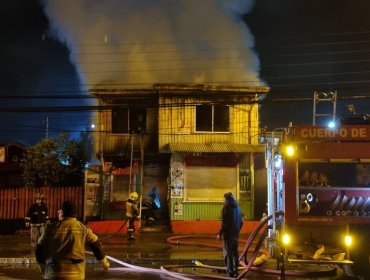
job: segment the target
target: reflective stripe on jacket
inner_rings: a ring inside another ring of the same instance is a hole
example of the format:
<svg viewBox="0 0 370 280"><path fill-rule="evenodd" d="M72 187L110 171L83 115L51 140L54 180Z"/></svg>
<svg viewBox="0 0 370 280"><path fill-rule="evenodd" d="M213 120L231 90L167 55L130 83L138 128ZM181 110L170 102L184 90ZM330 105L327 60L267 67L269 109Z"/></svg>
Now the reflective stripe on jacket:
<svg viewBox="0 0 370 280"><path fill-rule="evenodd" d="M77 280L85 278L85 245L91 245L98 240L98 237L85 225L74 218L64 218L63 220L53 224L48 227L44 235L38 241L38 247L42 248L41 256L45 259L46 264L45 279L72 279Z"/></svg>
<svg viewBox="0 0 370 280"><path fill-rule="evenodd" d="M25 222L29 222L32 224L40 224L42 225L49 220L48 213L48 209L45 203L40 203L42 204L33 203L28 210L27 215L25 218Z"/></svg>

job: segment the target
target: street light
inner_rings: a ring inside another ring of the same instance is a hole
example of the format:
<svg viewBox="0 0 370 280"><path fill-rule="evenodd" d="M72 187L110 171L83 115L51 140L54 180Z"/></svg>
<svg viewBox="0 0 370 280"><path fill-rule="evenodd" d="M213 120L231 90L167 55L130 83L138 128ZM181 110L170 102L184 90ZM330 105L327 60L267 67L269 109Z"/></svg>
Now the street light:
<svg viewBox="0 0 370 280"><path fill-rule="evenodd" d="M333 129L336 127L336 124L334 120L331 120L328 124L328 128Z"/></svg>
<svg viewBox="0 0 370 280"><path fill-rule="evenodd" d="M295 150L294 146L290 145L289 145L285 147L285 151L286 155L290 157L294 155L295 154Z"/></svg>
<svg viewBox="0 0 370 280"><path fill-rule="evenodd" d="M282 242L284 245L285 246L289 245L291 241L291 238L289 234L288 233L284 233L282 237Z"/></svg>

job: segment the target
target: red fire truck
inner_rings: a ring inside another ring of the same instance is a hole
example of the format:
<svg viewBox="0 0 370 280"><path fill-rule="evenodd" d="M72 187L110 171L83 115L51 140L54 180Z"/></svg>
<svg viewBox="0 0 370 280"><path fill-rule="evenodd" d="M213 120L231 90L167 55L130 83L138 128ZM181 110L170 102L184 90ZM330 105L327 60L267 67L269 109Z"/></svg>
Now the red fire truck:
<svg viewBox="0 0 370 280"><path fill-rule="evenodd" d="M342 248L347 260L353 260L353 268L357 274L368 277L370 265L370 124L364 125L344 125L334 128L318 126L292 126L284 131L284 135L279 144L270 143L270 148L268 148L269 170L270 187L268 200L271 213L279 210L284 213L279 225L274 227L281 235L288 234L294 244L312 244L318 248L323 245L327 248Z"/></svg>

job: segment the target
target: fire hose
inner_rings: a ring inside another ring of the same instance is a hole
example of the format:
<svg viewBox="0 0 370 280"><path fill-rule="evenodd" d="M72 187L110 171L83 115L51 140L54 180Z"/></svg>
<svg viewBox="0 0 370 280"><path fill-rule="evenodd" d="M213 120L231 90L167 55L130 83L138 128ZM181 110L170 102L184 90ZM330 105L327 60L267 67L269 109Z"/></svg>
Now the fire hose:
<svg viewBox="0 0 370 280"><path fill-rule="evenodd" d="M240 263L243 267L239 267L239 270L243 270L239 275L237 279L240 279L244 276L250 271L264 274L281 275L281 270L260 268L253 265L259 253L264 240L267 235L268 227L265 227L268 221L272 219L272 215L267 217L266 217L261 221L253 232L252 232L247 240L243 251L239 258ZM323 277L331 275L337 272L335 268L329 270L311 271L290 271L288 270L284 272L286 276L305 277ZM257 236L264 227L263 233L260 236L260 237L255 246L251 257L247 263L245 263L246 257L247 252L251 249L252 244ZM209 266L201 264L199 261L196 267L200 267L215 270L226 271L226 267ZM175 244L179 245L180 243L179 241L175 241L176 237L171 237L166 240L171 244ZM201 275L206 278L219 279L225 279L224 277L218 278L220 276ZM165 267L161 267L161 269L172 269L177 267L171 266L167 266ZM181 243L182 244L193 245L191 242ZM277 212L276 215L282 215L282 212Z"/></svg>
<svg viewBox="0 0 370 280"><path fill-rule="evenodd" d="M257 273L276 275L281 275L282 271L275 269L269 269L253 266L253 265L257 258L268 232L269 227L266 225L268 221L272 219L272 215L263 219L256 228L250 235L246 242L242 253L240 256L239 261L242 266L238 270L242 270L237 279L242 279L249 271ZM189 265L173 265L161 266L160 269L141 267L124 262L110 256L106 256L109 260L127 268L130 268L142 272L166 274L177 279L188 280L199 278L216 279L231 279L228 277L208 274L196 273L182 273L170 271L174 269L185 268L202 268L219 271L226 271L226 267L213 266L205 265L198 261L196 261ZM331 276L336 273L336 267L330 268L332 269L316 271L296 271L284 270L284 276L303 277L324 277ZM175 236L167 238L167 242L174 245L188 245L216 247L215 246L204 243L184 241L186 242L181 242L175 239L182 239L189 238L189 236ZM263 228L263 231L253 249L252 246L255 239ZM248 262L246 262L246 256L248 251L253 250L251 257L250 257ZM113 270L124 270L121 268L117 268ZM279 211L276 215L283 215ZM193 235L190 237L197 237ZM206 236L200 236L204 238Z"/></svg>
<svg viewBox="0 0 370 280"><path fill-rule="evenodd" d="M128 219L126 219L122 225L114 232L113 233L106 236L102 238L99 238L100 242L102 240L106 240L110 238L111 238L119 233L126 224L128 221Z"/></svg>

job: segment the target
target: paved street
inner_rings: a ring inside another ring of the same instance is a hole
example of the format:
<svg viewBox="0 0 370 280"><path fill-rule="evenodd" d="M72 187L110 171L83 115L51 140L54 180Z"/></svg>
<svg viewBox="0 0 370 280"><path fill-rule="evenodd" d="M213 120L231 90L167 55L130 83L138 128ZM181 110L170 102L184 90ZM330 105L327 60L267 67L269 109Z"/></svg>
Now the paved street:
<svg viewBox="0 0 370 280"><path fill-rule="evenodd" d="M167 233L143 233L133 242L128 242L125 236L112 237L104 240L104 236L101 237L105 251L110 256L116 259L139 267L160 269L160 266L177 265L190 265L193 260L198 260L205 264L211 265L222 266L222 256L221 243L218 243L211 235L209 239L198 239L191 240L197 242L214 246L194 246L178 245L171 245L166 242L166 238L171 235ZM33 249L29 244L29 239L27 235L23 234L13 235L0 236L0 279L41 279L33 254ZM112 269L107 272L103 271L98 263L96 263L92 256L87 255L87 268L86 279L165 279L174 279L173 277L165 275L158 270L146 272L135 269L124 267L117 263L111 262ZM224 277L224 273L217 273L213 270L184 268L179 272L190 273L205 273ZM279 279L279 276L272 276L253 273L248 273L248 279ZM309 279L319 279L323 280L344 279L341 269L338 269L337 275L331 277L311 278ZM305 269L318 270L323 269L316 266L295 266L294 269ZM264 264L264 268L275 268L276 264L274 260L270 260ZM287 279L295 279L291 277Z"/></svg>

